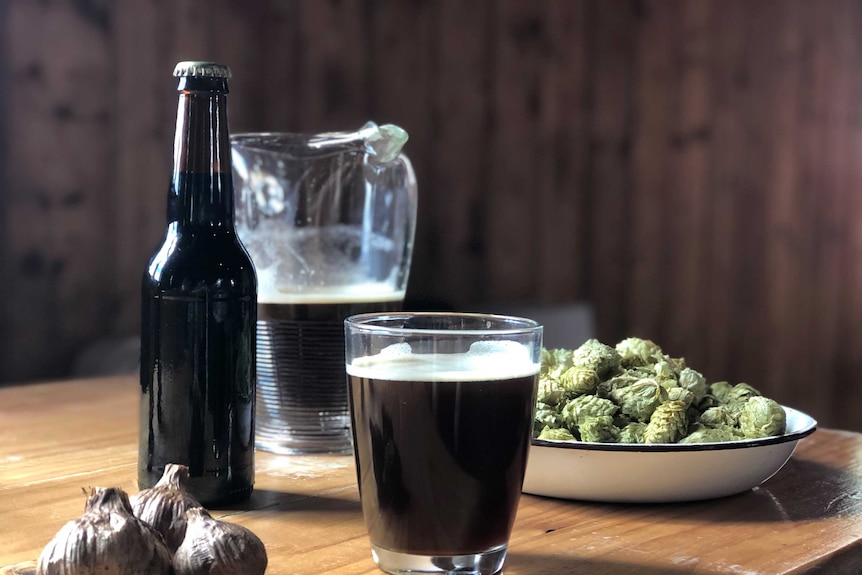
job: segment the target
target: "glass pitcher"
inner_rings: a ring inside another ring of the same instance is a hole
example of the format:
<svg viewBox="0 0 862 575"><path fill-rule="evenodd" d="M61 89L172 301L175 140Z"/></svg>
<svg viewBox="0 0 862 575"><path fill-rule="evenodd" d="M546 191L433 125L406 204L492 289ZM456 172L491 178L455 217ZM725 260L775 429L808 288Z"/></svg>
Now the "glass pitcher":
<svg viewBox="0 0 862 575"><path fill-rule="evenodd" d="M231 137L235 189L237 233L250 254L258 276L256 447L275 453L350 453L351 436L344 364L344 319L353 314L374 311L394 311L402 308L412 256L417 206L417 185L411 164L401 150L408 136L398 126L367 124L357 131L319 134L249 133Z"/></svg>

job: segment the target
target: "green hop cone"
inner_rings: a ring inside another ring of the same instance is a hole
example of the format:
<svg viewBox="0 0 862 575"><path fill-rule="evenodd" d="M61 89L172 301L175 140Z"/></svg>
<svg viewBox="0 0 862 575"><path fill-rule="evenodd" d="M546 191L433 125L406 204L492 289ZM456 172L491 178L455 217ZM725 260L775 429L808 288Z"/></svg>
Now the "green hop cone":
<svg viewBox="0 0 862 575"><path fill-rule="evenodd" d="M631 337L618 342L615 348L619 355L622 367L627 368L632 368L642 366L651 365L662 359L664 355L660 347L650 340Z"/></svg>
<svg viewBox="0 0 862 575"><path fill-rule="evenodd" d="M675 443L686 435L688 422L686 413L687 407L683 401L667 401L656 408L651 417L644 434L645 443L651 444L662 443Z"/></svg>
<svg viewBox="0 0 862 575"><path fill-rule="evenodd" d="M784 409L774 400L760 396L755 396L749 398L742 409L739 418L739 426L746 438L753 439L779 435L785 433L786 423L786 415Z"/></svg>
<svg viewBox="0 0 862 575"><path fill-rule="evenodd" d="M579 427L581 440L585 442L602 443L618 443L620 436L620 430L613 424L613 417L609 415L603 416L589 417L584 420Z"/></svg>
<svg viewBox="0 0 862 575"><path fill-rule="evenodd" d="M584 420L590 417L596 417L605 415L609 416L613 416L619 408L612 401L592 395L582 395L568 402L563 408L561 412L562 419L570 429L577 429Z"/></svg>
<svg viewBox="0 0 862 575"><path fill-rule="evenodd" d="M610 398L619 405L622 413L628 415L637 421L647 422L656 408L668 399L668 392L653 379L644 378L628 386L611 391Z"/></svg>
<svg viewBox="0 0 862 575"><path fill-rule="evenodd" d="M552 349L542 348L541 355L541 364L540 373L548 373L556 370L561 371L566 369L572 365L572 357L573 351L566 349Z"/></svg>
<svg viewBox="0 0 862 575"><path fill-rule="evenodd" d="M728 393L725 402L729 404L736 403L746 403L750 397L762 396L758 390L746 383L740 383L733 386Z"/></svg>
<svg viewBox="0 0 862 575"><path fill-rule="evenodd" d="M733 386L728 381L721 381L719 382L715 382L709 385L709 394L714 397L719 404L723 404L727 402L728 397Z"/></svg>
<svg viewBox="0 0 862 575"><path fill-rule="evenodd" d="M745 383L740 383L733 386L728 393L725 400L725 405L735 420L738 420L744 407L750 398L761 396L760 392L751 386Z"/></svg>
<svg viewBox="0 0 862 575"><path fill-rule="evenodd" d="M556 405L566 399L567 393L558 380L546 374L540 374L538 380L537 397L537 401L549 405Z"/></svg>
<svg viewBox="0 0 862 575"><path fill-rule="evenodd" d="M572 366L559 376L559 384L570 396L594 392L600 381L597 371L591 368L578 366Z"/></svg>
<svg viewBox="0 0 862 575"><path fill-rule="evenodd" d="M613 391L633 384L645 377L632 373L634 372L624 372L599 383L595 391L595 394L603 398L610 398Z"/></svg>
<svg viewBox="0 0 862 575"><path fill-rule="evenodd" d="M637 422L632 422L621 428L619 442L622 443L636 443L640 444L645 443L644 436L647 427L647 423Z"/></svg>
<svg viewBox="0 0 862 575"><path fill-rule="evenodd" d="M549 440L572 441L576 439L569 430L564 428L554 428L546 427L538 434L538 439Z"/></svg>
<svg viewBox="0 0 862 575"><path fill-rule="evenodd" d="M700 420L703 425L710 428L715 428L727 425L734 425L734 420L725 406L716 406L704 410L701 415Z"/></svg>
<svg viewBox="0 0 862 575"><path fill-rule="evenodd" d="M559 413L554 409L544 404L538 404L534 420L534 427L533 425L534 434L538 434L544 427L557 428L566 427Z"/></svg>
<svg viewBox="0 0 862 575"><path fill-rule="evenodd" d="M738 429L725 425L721 425L715 428L703 427L699 427L688 435L679 441L680 444L703 443L714 443L731 441L743 439L743 435Z"/></svg>
<svg viewBox="0 0 862 575"><path fill-rule="evenodd" d="M653 366L655 377L659 380L672 380L676 386L678 375L671 363L664 360L656 362Z"/></svg>
<svg viewBox="0 0 862 575"><path fill-rule="evenodd" d="M682 387L674 387L667 390L667 394L668 400L681 401L686 404L686 408L692 405L696 395L691 391Z"/></svg>
<svg viewBox="0 0 862 575"><path fill-rule="evenodd" d="M678 382L679 386L692 392L694 395L693 403L699 404L708 392L708 388L705 377L700 373L690 368L685 368L680 371Z"/></svg>
<svg viewBox="0 0 862 575"><path fill-rule="evenodd" d="M590 339L583 344L573 352L572 361L573 365L592 369L596 371L600 379L605 379L619 368L620 364L620 356L614 348L601 343L595 339Z"/></svg>

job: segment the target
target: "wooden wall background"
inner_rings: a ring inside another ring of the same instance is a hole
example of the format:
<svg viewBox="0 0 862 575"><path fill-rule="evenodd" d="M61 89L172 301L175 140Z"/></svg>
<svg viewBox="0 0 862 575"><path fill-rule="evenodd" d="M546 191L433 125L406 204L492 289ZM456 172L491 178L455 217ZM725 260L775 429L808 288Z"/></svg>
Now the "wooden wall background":
<svg viewBox="0 0 862 575"><path fill-rule="evenodd" d="M367 119L404 125L421 187L420 221L409 295L412 305L470 308L514 302L552 304L585 301L594 306L600 338L611 343L631 333L652 338L714 379L743 380L831 425L862 430L862 61L862 4L848 0L482 0L463 2L452 0L0 0L0 381L17 382L64 376L76 354L95 339L133 334L138 330L139 274L162 232L176 98L172 67L180 59L214 59L232 66L231 130L319 130L357 127Z"/></svg>

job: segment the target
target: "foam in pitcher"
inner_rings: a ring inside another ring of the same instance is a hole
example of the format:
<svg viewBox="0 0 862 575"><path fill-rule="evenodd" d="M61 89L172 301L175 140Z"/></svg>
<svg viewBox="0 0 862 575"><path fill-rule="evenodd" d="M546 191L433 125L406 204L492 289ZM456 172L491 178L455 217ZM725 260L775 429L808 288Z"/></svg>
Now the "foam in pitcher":
<svg viewBox="0 0 862 575"><path fill-rule="evenodd" d="M288 291L270 287L263 284L259 287L258 298L258 303L281 304L323 304L382 303L403 300L405 294L404 290L396 290L390 283L370 282L349 285L335 286L308 287L301 291Z"/></svg>

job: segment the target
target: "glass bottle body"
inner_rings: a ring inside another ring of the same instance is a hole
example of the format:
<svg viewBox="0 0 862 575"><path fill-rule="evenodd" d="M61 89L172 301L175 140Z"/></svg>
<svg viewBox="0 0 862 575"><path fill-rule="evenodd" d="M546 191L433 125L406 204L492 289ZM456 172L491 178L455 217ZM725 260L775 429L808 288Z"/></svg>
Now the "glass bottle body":
<svg viewBox="0 0 862 575"><path fill-rule="evenodd" d="M168 201L168 224L164 239L147 266L142 285L141 392L138 482L141 489L155 485L169 462L189 466L189 490L202 504L221 504L244 499L251 493L254 479L255 348L257 305L255 269L233 226L233 186L229 163L225 101L224 94L184 92L180 99L175 150L175 169ZM226 169L211 158L228 157Z"/></svg>
<svg viewBox="0 0 862 575"><path fill-rule="evenodd" d="M232 229L223 227L172 222L169 226L163 244L152 259L143 280L141 379L142 387L139 485L143 488L150 487L159 479L167 463L182 463L190 467L190 490L202 502L209 503L243 499L251 492L254 475L254 434L256 283L251 261Z"/></svg>

